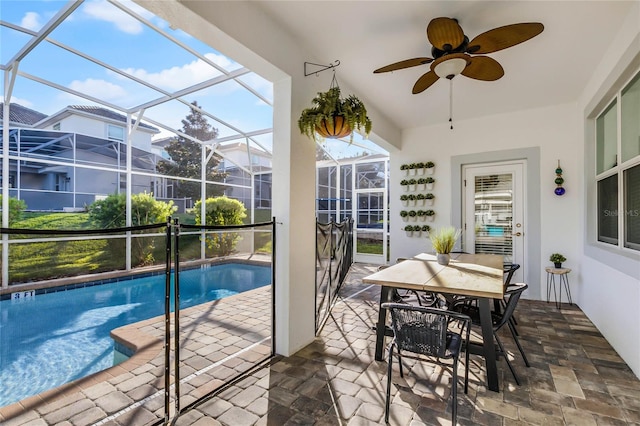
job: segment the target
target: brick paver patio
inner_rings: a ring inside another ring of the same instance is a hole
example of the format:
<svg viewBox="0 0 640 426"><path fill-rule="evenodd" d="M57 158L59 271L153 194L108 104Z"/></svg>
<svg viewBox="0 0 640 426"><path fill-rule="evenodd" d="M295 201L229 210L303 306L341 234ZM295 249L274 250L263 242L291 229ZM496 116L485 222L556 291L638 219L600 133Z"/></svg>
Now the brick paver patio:
<svg viewBox="0 0 640 426"><path fill-rule="evenodd" d="M175 424L185 425L378 425L383 423L386 362L375 361L373 356L375 335L371 327L376 320L378 287L362 285L360 278L374 271L374 266L354 265L331 316L315 341L291 357L279 357L213 396L182 411ZM510 337L505 334L504 340L523 385L517 386L503 360L499 362L501 393L491 392L485 388L481 358L472 355L469 394L459 393L458 424L497 425L536 424L545 425L613 425L640 424L640 382L578 307L565 305L558 311L553 303L521 300L517 312L519 337L532 366L526 369ZM162 374L162 355L132 370L75 392L53 402L42 404L4 422L8 425L82 425L95 423L113 425L149 425L161 420L163 398L159 397L131 407L135 394L150 395L157 391ZM244 315L251 305L246 305L238 312L229 311L215 328L206 320L207 308L190 317L183 353L191 372L182 373L183 378L194 373L204 364L209 365L224 356L226 347L261 349L245 352L231 363L243 367L268 351L269 343L262 341L265 323L248 323ZM391 425L450 425L449 393L451 376L448 369L425 363L408 362L404 380L396 373L393 379ZM183 408L220 384L219 380L208 371L182 386ZM151 324L144 325L146 334L162 333L162 329ZM238 343L245 333L251 335L250 343ZM139 377L153 375L153 385ZM199 330L199 323L208 324L205 331ZM261 300L254 296L249 299L259 304Z"/></svg>

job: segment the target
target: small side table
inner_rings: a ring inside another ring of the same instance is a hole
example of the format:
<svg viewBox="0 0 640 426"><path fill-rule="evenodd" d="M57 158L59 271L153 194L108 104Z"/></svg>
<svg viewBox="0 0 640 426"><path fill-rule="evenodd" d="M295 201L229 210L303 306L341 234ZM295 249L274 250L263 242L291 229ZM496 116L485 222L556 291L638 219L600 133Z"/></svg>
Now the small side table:
<svg viewBox="0 0 640 426"><path fill-rule="evenodd" d="M556 303L556 308L561 309L562 297L561 295L563 283L564 285L569 304L573 304L568 279L568 275L572 270L568 268L564 268L546 267L545 270L547 274L547 302L549 302L551 286L553 286L554 296ZM556 293L556 276L559 276L559 287Z"/></svg>

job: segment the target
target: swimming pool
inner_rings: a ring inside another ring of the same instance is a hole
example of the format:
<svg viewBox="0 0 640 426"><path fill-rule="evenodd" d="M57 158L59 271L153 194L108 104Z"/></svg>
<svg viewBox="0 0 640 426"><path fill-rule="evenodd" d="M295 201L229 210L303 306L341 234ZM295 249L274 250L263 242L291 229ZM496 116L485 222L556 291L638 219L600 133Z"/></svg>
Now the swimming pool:
<svg viewBox="0 0 640 426"><path fill-rule="evenodd" d="M161 274L64 291L42 294L18 301L6 300L0 301L0 407L4 406L63 384L105 369L114 365L114 343L109 334L115 328L164 314L165 276ZM267 285L271 283L271 267L232 263L180 271L180 305L182 309L233 295Z"/></svg>

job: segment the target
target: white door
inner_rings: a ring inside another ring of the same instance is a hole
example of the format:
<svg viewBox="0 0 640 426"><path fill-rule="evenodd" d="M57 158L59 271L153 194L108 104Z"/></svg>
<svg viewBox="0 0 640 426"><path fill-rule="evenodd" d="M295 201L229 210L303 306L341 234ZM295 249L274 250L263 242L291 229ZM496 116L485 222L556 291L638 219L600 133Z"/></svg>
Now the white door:
<svg viewBox="0 0 640 426"><path fill-rule="evenodd" d="M516 263L522 265L511 281L522 283L526 268L525 239L527 235L525 212L526 197L524 180L526 165L526 161L514 161L488 164L468 165L463 167L464 200L463 205L464 216L463 223L463 251L471 253L487 253L504 255L504 263Z"/></svg>

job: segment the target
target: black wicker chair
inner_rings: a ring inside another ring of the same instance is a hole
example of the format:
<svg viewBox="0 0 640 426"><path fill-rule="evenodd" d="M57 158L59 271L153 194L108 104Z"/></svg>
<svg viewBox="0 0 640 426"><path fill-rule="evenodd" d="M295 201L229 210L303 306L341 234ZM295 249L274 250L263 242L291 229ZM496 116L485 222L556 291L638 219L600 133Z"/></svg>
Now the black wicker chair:
<svg viewBox="0 0 640 426"><path fill-rule="evenodd" d="M390 394L394 348L397 348L400 376L403 377L402 357L426 361L426 357L432 357L431 362L444 365L451 365L442 362L443 359L453 359L452 372L452 423L456 425L457 411L457 371L459 355L463 349L468 346L471 319L466 315L454 312L427 307L395 303L383 303L382 307L390 310L394 337L389 347L387 387L386 393L385 416L385 422L389 423ZM465 370L465 394L468 389L468 377L469 353L466 349ZM455 322L459 331L452 331L449 326ZM402 352L412 353L416 355L407 355Z"/></svg>
<svg viewBox="0 0 640 426"><path fill-rule="evenodd" d="M500 353L504 358L517 384L520 385L519 379L507 355L503 345L498 336L498 331L507 324L515 342L526 366L530 366L523 349L520 343L511 321L518 302L524 290L528 289L528 285L523 283L511 284L505 294L507 298L505 309L500 313L492 312L493 332L494 336L499 348ZM470 316L474 325L480 325L479 309L474 305L461 304L454 307L455 310Z"/></svg>

